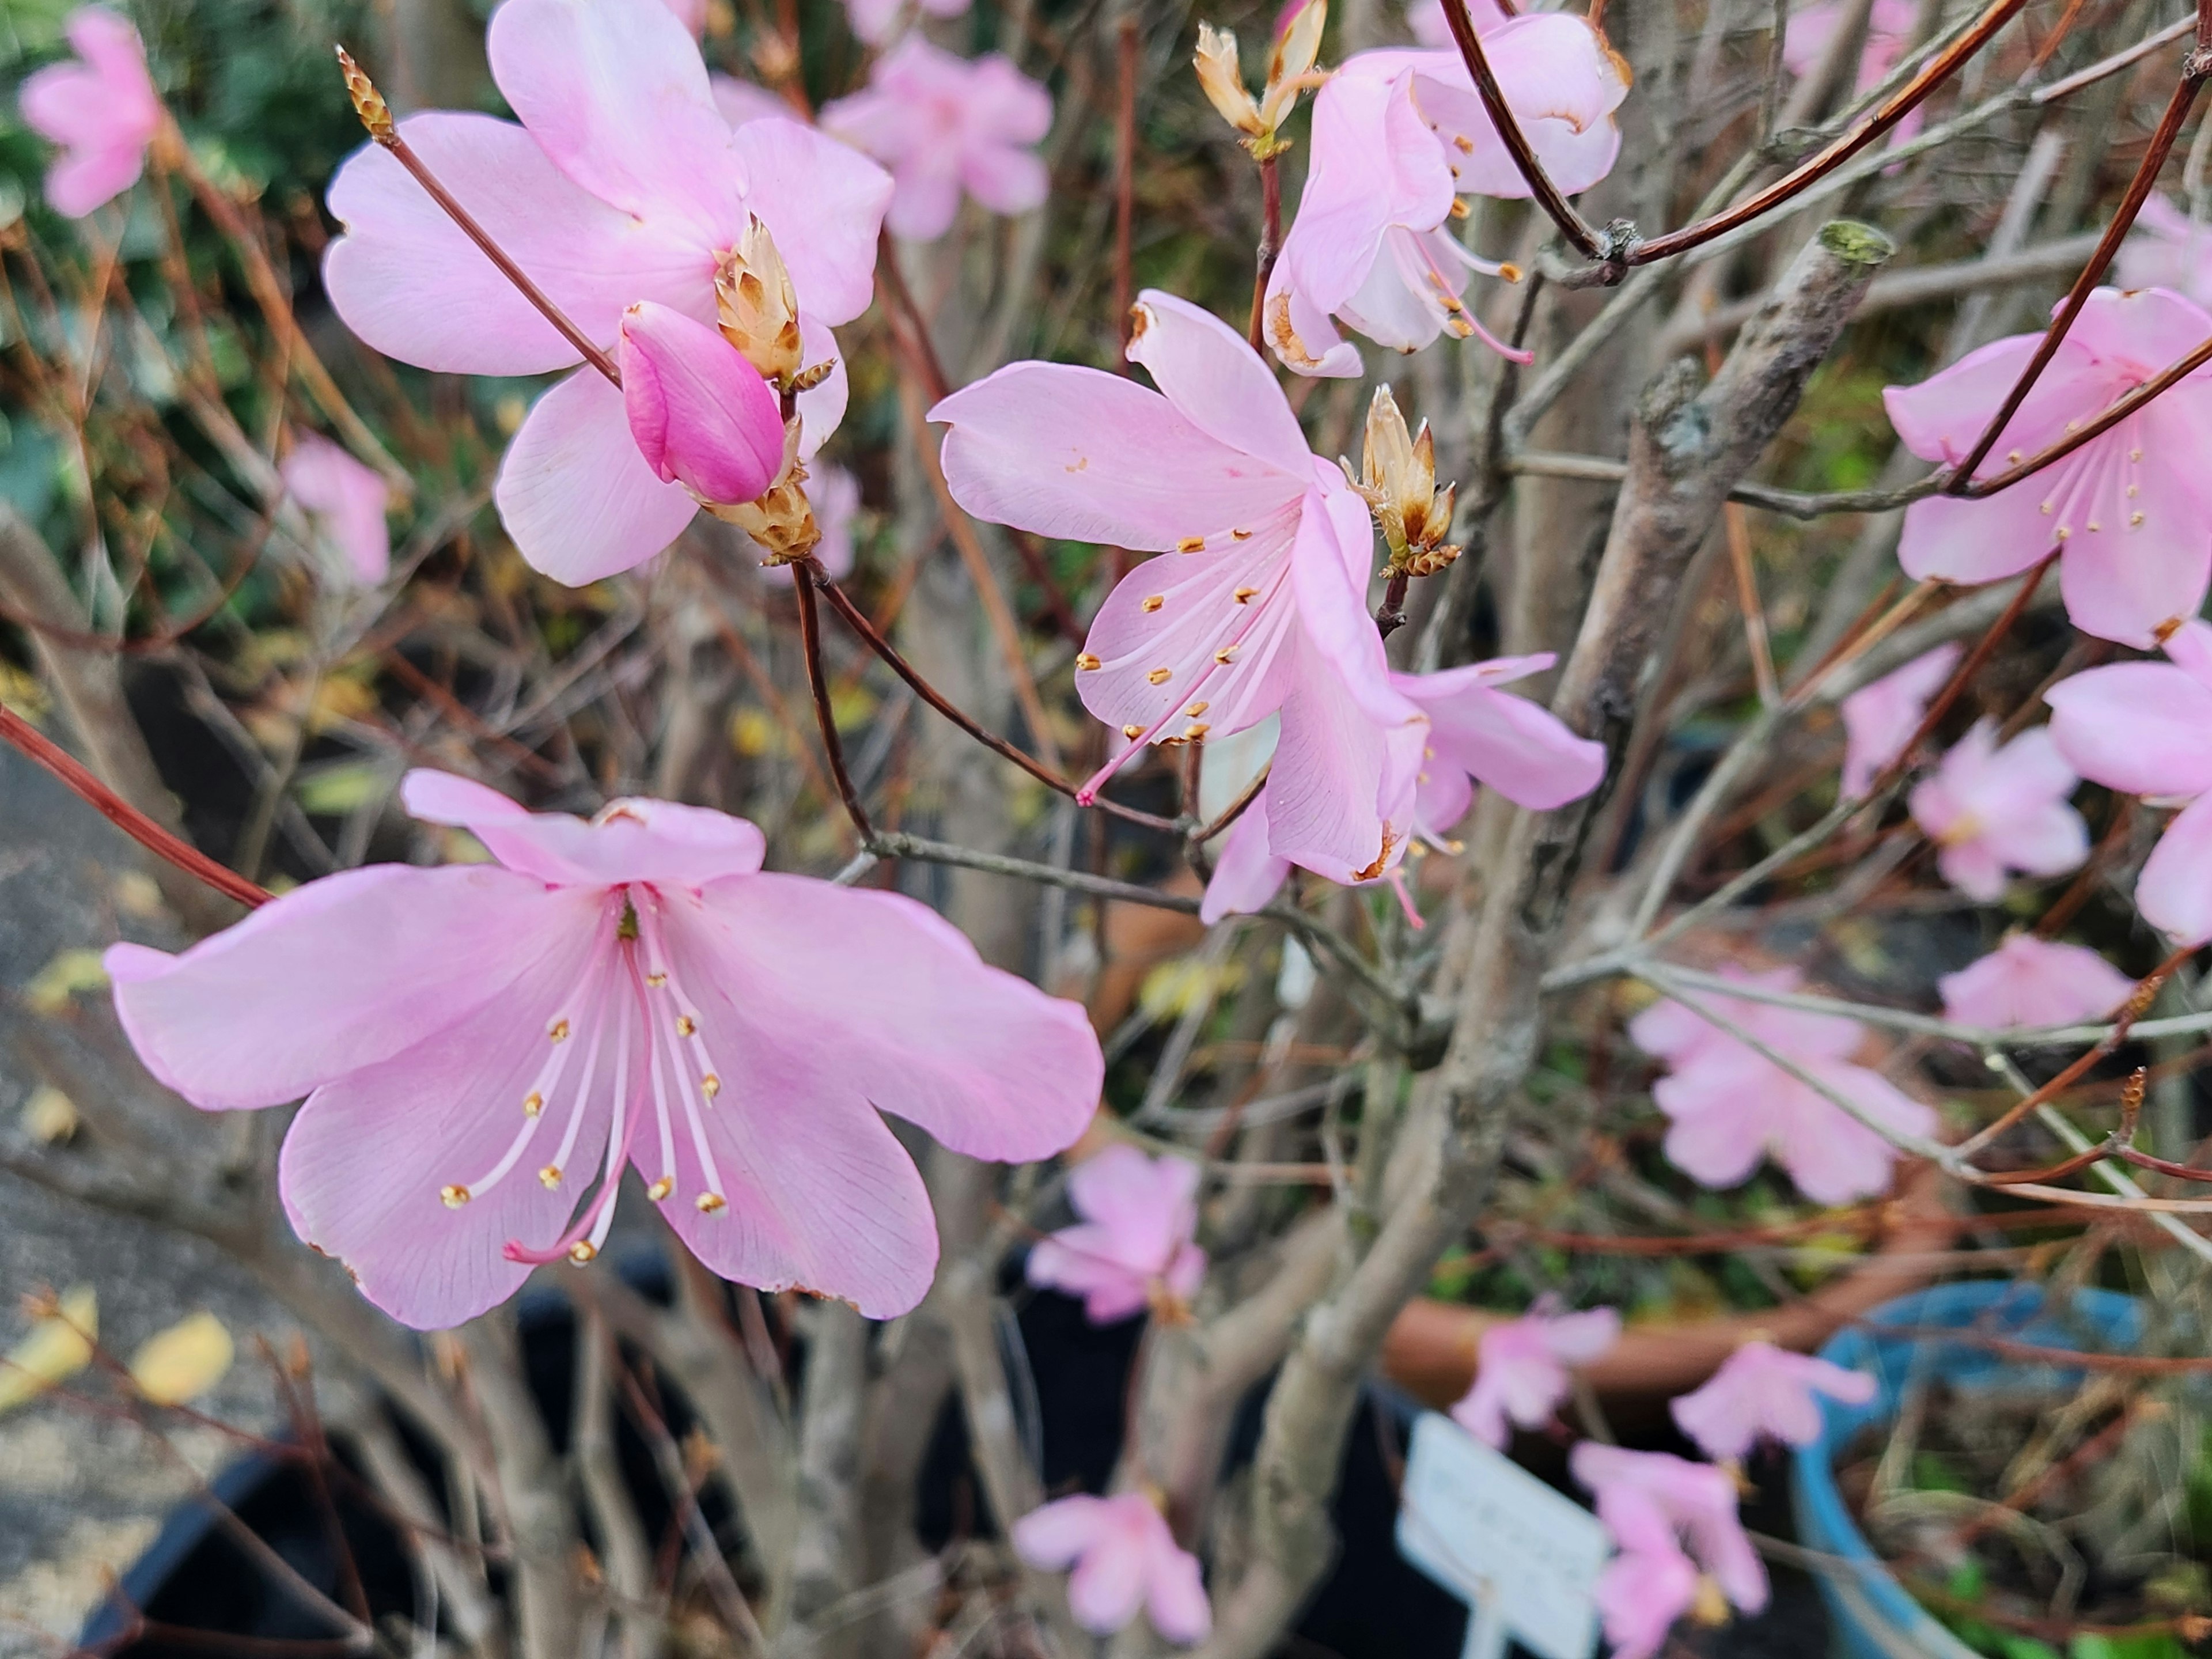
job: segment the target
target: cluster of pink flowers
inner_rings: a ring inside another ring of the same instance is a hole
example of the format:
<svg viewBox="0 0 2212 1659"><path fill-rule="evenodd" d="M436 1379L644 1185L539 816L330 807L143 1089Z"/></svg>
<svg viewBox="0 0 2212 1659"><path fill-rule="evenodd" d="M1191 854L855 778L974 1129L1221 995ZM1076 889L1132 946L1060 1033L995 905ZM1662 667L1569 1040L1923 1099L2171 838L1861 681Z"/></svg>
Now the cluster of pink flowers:
<svg viewBox="0 0 2212 1659"><path fill-rule="evenodd" d="M1732 1187L1746 1180L1765 1157L1778 1164L1806 1196L1821 1203L1841 1203L1887 1191L1896 1153L1889 1141L1771 1059L1678 1001L1662 1000L1636 1017L1628 1031L1638 1047L1666 1061L1669 1073L1654 1086L1654 1099L1671 1122L1662 1146L1668 1160L1706 1187ZM1858 1021L1716 994L1700 994L1697 1000L1875 1118L1905 1133L1924 1135L1935 1127L1936 1114L1871 1069L1849 1060L1866 1035ZM1725 976L1770 991L1794 990L1800 975L1788 968L1755 975L1729 968Z"/></svg>

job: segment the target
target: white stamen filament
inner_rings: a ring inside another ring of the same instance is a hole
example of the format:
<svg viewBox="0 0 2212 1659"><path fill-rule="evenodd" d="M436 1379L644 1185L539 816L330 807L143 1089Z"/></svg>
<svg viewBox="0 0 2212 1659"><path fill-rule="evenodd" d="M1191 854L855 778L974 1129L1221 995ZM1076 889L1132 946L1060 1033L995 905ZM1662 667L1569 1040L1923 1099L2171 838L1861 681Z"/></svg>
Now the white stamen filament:
<svg viewBox="0 0 2212 1659"><path fill-rule="evenodd" d="M695 1155L707 1184L699 1199L702 1213L716 1213L721 1205L708 1206L706 1200L726 1198L726 1192L705 1131L702 1106L710 1104L720 1083L706 1044L701 1021L695 1017L689 1021L690 1030L672 1025L670 1041L677 1090L683 1105ZM677 975L657 905L648 917L641 917L641 933L657 964L672 1001L687 1010L699 1006L688 995ZM687 1052L697 1059L697 1075L686 1062ZM707 1086L709 1079L716 1079L713 1091Z"/></svg>

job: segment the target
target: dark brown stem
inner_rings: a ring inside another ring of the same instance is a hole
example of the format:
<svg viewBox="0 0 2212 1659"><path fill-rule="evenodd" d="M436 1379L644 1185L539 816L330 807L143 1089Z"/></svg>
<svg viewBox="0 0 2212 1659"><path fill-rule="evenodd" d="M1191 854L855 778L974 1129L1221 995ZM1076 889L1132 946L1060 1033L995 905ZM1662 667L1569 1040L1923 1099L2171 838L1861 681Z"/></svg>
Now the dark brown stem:
<svg viewBox="0 0 2212 1659"><path fill-rule="evenodd" d="M793 570L803 655L819 730L828 763L842 802L865 848L873 843L875 833L848 772L830 697L821 647L816 591L817 582L835 595L836 592L817 561L811 557L799 562Z"/></svg>
<svg viewBox="0 0 2212 1659"><path fill-rule="evenodd" d="M1133 198L1135 156L1135 103L1139 46L1136 17L1125 15L1118 25L1117 70L1115 278L1113 292L1115 321L1123 362L1132 337Z"/></svg>
<svg viewBox="0 0 2212 1659"><path fill-rule="evenodd" d="M621 386L621 375L612 359L586 336L533 282L434 175L386 116L380 122L364 115L364 123L374 141L391 153L441 208L532 305L540 311L580 356L615 386ZM337 53L359 108L361 99L356 84L367 85L367 78L342 46Z"/></svg>
<svg viewBox="0 0 2212 1659"><path fill-rule="evenodd" d="M1507 103L1463 0L1444 0L1444 15L1452 34L1488 115L1536 203L1553 221L1567 241L1587 259L1612 262L1618 257L1609 240L1589 224L1550 179Z"/></svg>
<svg viewBox="0 0 2212 1659"><path fill-rule="evenodd" d="M2060 347L2132 225L2180 131L2208 75L2212 75L2212 54L2201 46L2191 53L2162 118L2114 216L2036 350L1966 457L1953 468L1946 494L1985 495L2002 485L1995 479L1985 488L1975 488L1972 474L1992 449ZM2023 477L2035 469L2023 465L2014 469ZM2055 446L2051 461L2069 451ZM2083 442L2091 434L2077 434Z"/></svg>
<svg viewBox="0 0 2212 1659"><path fill-rule="evenodd" d="M1391 571L1387 580L1384 599L1375 615L1375 621L1380 635L1386 640L1406 623L1404 608L1410 581L1410 573L1402 569Z"/></svg>
<svg viewBox="0 0 2212 1659"><path fill-rule="evenodd" d="M1265 303L1273 273L1279 254L1282 238L1282 194L1278 157L1269 156L1259 161L1263 198L1262 232L1257 248L1255 277L1248 327L1248 341L1255 351L1261 351L1265 337Z"/></svg>
<svg viewBox="0 0 2212 1659"><path fill-rule="evenodd" d="M123 800L66 752L4 706L0 706L0 737L25 754L142 845L171 864L243 905L256 908L275 895L211 860Z"/></svg>
<svg viewBox="0 0 2212 1659"><path fill-rule="evenodd" d="M928 705L979 742L1056 792L1074 798L1076 787L1010 742L983 727L945 698L878 632L866 615L835 582L823 579L818 586L831 606L867 647ZM1118 805L1101 798L1095 805L1114 816L1154 829L1176 831L1176 821Z"/></svg>

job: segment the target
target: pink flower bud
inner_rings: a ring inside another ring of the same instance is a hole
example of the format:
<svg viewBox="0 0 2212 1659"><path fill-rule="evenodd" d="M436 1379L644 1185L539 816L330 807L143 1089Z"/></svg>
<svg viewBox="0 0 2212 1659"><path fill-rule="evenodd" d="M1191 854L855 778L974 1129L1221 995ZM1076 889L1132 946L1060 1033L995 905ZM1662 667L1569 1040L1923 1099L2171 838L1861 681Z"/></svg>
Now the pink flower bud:
<svg viewBox="0 0 2212 1659"><path fill-rule="evenodd" d="M783 461L784 430L778 400L757 370L713 328L663 305L647 302L631 306L622 324L618 354L625 406L632 434L647 462L663 481L681 483L708 503L739 504L757 499L774 483Z"/></svg>

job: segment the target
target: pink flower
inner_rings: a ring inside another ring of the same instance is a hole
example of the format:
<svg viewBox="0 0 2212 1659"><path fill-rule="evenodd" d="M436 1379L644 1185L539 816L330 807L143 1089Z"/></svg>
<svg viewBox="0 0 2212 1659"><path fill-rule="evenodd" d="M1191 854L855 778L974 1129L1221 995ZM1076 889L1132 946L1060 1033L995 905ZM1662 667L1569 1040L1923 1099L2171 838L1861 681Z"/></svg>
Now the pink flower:
<svg viewBox="0 0 2212 1659"><path fill-rule="evenodd" d="M1931 495L1908 507L1899 556L1908 576L1980 584L2017 574L2057 550L2063 598L2074 625L2099 636L2148 648L2165 623L2197 614L2212 574L2212 483L2199 459L2212 450L2212 367L2204 368L2045 471L1982 501ZM2178 294L2160 288L2139 292L2095 289L2070 332L1976 475L1990 477L2054 441L2155 374L2212 331L2212 316ZM1884 402L1901 440L1916 456L1950 464L1964 459L2044 337L2031 332L1990 343L1918 386L1887 387Z"/></svg>
<svg viewBox="0 0 2212 1659"><path fill-rule="evenodd" d="M708 9L708 0L663 0L670 12L678 18L695 38L702 37L706 30Z"/></svg>
<svg viewBox="0 0 2212 1659"><path fill-rule="evenodd" d="M70 14L64 30L78 59L49 65L24 79L18 104L24 125L64 150L46 175L46 196L56 212L80 219L131 188L142 175L146 153L164 118L161 104L149 74L141 39L130 21L104 6L85 5Z"/></svg>
<svg viewBox="0 0 2212 1659"><path fill-rule="evenodd" d="M279 1185L295 1231L317 1249L343 1261L370 1301L416 1328L450 1327L510 1297L539 1261L590 1259L607 1237L625 1164L634 1164L669 1224L714 1273L766 1289L805 1286L883 1318L910 1310L929 1288L939 1245L927 1194L908 1155L876 1113L890 1109L972 1157L1032 1160L1072 1143L1093 1113L1103 1064L1082 1011L982 963L963 936L913 900L761 870L763 839L751 823L704 809L643 799L614 800L592 820L531 812L479 784L417 770L402 786L411 814L471 830L499 862L444 867L378 865L310 882L177 957L127 943L106 954L120 1019L143 1060L159 1079L208 1110L264 1107L307 1096L282 1147Z"/></svg>
<svg viewBox="0 0 2212 1659"><path fill-rule="evenodd" d="M906 0L846 0L848 21L855 36L867 46L879 46L888 40L905 7ZM947 18L966 15L972 0L918 0L918 11L933 17Z"/></svg>
<svg viewBox="0 0 2212 1659"><path fill-rule="evenodd" d="M1442 0L1418 0L1407 9L1407 27L1420 45L1430 49L1455 49ZM1468 0L1468 10L1479 34L1486 36L1509 20L1508 14L1493 0Z"/></svg>
<svg viewBox="0 0 2212 1659"><path fill-rule="evenodd" d="M1948 681L1963 647L1948 641L1844 698L1839 708L1847 738L1841 785L1844 796L1854 799L1863 796L1881 773L1895 761L1919 727L1929 702Z"/></svg>
<svg viewBox="0 0 2212 1659"><path fill-rule="evenodd" d="M932 240L951 228L963 190L987 209L1004 216L1023 213L1042 204L1048 189L1048 169L1031 149L1051 128L1052 104L1045 88L1021 73L1002 54L992 53L971 61L955 57L915 33L908 35L874 64L866 89L824 106L821 126L890 167L896 187L885 222L896 235L910 240Z"/></svg>
<svg viewBox="0 0 2212 1659"><path fill-rule="evenodd" d="M366 585L380 582L389 571L390 540L386 515L390 491L383 477L331 441L309 431L298 434L280 471L285 486L315 528L344 555L352 574Z"/></svg>
<svg viewBox="0 0 2212 1659"><path fill-rule="evenodd" d="M1079 1494L1046 1504L1015 1522L1010 1535L1017 1553L1030 1565L1051 1571L1073 1565L1068 1585L1069 1607L1078 1625L1096 1635L1109 1635L1126 1628L1143 1608L1160 1637L1182 1646L1203 1641L1211 1631L1211 1612L1196 1558L1178 1547L1158 1506L1144 1493L1128 1492L1105 1498Z"/></svg>
<svg viewBox="0 0 2212 1659"><path fill-rule="evenodd" d="M840 466L814 468L806 485L808 498L822 537L813 553L832 580L841 580L851 573L855 562L854 530L860 507L860 484L851 473ZM789 565L764 565L760 574L772 585L788 586L793 580Z"/></svg>
<svg viewBox="0 0 2212 1659"><path fill-rule="evenodd" d="M2087 826L2067 799L2080 781L2046 729L2038 727L2024 732L1998 749L1995 724L1979 720L1942 759L1935 773L1916 785L1908 799L1912 817L1939 848L1938 868L1946 880L1977 901L1993 902L2002 895L2009 870L2041 877L2055 875L2080 866L2088 854Z"/></svg>
<svg viewBox="0 0 2212 1659"><path fill-rule="evenodd" d="M1620 1551L1601 1571L1593 1595L1614 1659L1650 1659L1661 1650L1674 1623L1696 1604L1700 1586L1698 1570L1676 1543L1673 1524L1655 1501L1642 1492L1624 1487L1614 1493L1608 1524Z"/></svg>
<svg viewBox="0 0 2212 1659"><path fill-rule="evenodd" d="M2093 951L2079 945L2050 941L2027 933L2015 933L1968 967L1939 979L1946 1018L1960 1024L1991 1029L2064 1025L2110 1014L2129 999L2135 983Z"/></svg>
<svg viewBox="0 0 2212 1659"><path fill-rule="evenodd" d="M1171 1156L1153 1160L1131 1146L1114 1145L1078 1165L1068 1175L1070 1203L1082 1220L1038 1242L1027 1260L1028 1282L1084 1297L1091 1323L1111 1324L1146 1309L1158 1290L1182 1303L1194 1294L1206 1270L1206 1255L1192 1242L1198 1221L1195 1197L1200 1171L1194 1164Z"/></svg>
<svg viewBox="0 0 2212 1659"><path fill-rule="evenodd" d="M621 324L619 357L623 401L632 435L645 461L662 481L679 483L700 500L720 503L749 503L765 491L781 470L785 432L777 398L757 369L716 330L662 305L642 303L629 307Z"/></svg>
<svg viewBox="0 0 2212 1659"><path fill-rule="evenodd" d="M2117 273L2121 287L2130 289L2158 287L2177 290L2200 305L2212 301L2212 228L2198 224L2163 195L2155 191L2144 200L2130 234L2123 245L2118 258Z"/></svg>
<svg viewBox="0 0 2212 1659"><path fill-rule="evenodd" d="M1671 1123L1662 1147L1668 1159L1705 1186L1726 1188L1747 1180L1764 1156L1773 1158L1806 1196L1823 1204L1840 1203L1887 1191L1896 1152L1887 1140L1780 1066L1680 1003L1661 1001L1631 1022L1628 1035L1639 1047L1668 1060L1671 1074L1654 1085L1654 1100ZM1844 1059L1860 1044L1864 1028L1849 1018L1784 1008L1700 991L1695 1000L1730 1020L1881 1121L1907 1133L1927 1134L1936 1125L1935 1114L1875 1072ZM1729 975L1777 991L1794 988L1796 975L1787 969L1756 975L1728 969Z"/></svg>
<svg viewBox="0 0 2212 1659"><path fill-rule="evenodd" d="M1429 675L1389 674L1389 684L1431 721L1411 806L1413 835L1437 846L1470 808L1476 783L1486 784L1524 808L1548 810L1589 793L1602 779L1607 753L1602 744L1579 737L1539 703L1496 689L1551 667L1556 657L1549 653L1524 657L1498 659ZM1224 836L1200 915L1210 925L1225 915L1250 913L1266 907L1287 877L1293 860L1272 851L1267 788Z"/></svg>
<svg viewBox="0 0 2212 1659"><path fill-rule="evenodd" d="M2145 863L2135 890L2136 905L2146 921L2182 944L2212 942L2212 626L2191 620L2165 641L2172 663L2132 662L2092 669L2069 678L2045 695L2054 712L2050 730L2062 754L2088 778L2113 789L2168 803L2186 802Z"/></svg>
<svg viewBox="0 0 2212 1659"><path fill-rule="evenodd" d="M1624 1547L1642 1553L1660 1553L1670 1533L1686 1541L1691 1556L1714 1578L1729 1602L1746 1613L1763 1609L1770 1593L1766 1574L1737 1516L1737 1490L1729 1474L1717 1468L1662 1453L1633 1451L1584 1439L1571 1453L1570 1468L1577 1480L1595 1493L1596 1511Z"/></svg>
<svg viewBox="0 0 2212 1659"><path fill-rule="evenodd" d="M1863 1404L1873 1397L1876 1383L1872 1376L1815 1357L1783 1351L1760 1340L1740 1346L1702 1388L1673 1401L1669 1408L1679 1428L1716 1460L1741 1460L1761 1437L1800 1448L1817 1440L1822 1424L1817 1394L1850 1404Z"/></svg>
<svg viewBox="0 0 2212 1659"><path fill-rule="evenodd" d="M1875 0L1869 15L1864 47L1851 90L1854 97L1871 91L1892 72L1909 42L1917 18L1914 0ZM1814 72L1826 55L1849 8L1844 0L1821 0L1791 15L1784 34L1784 61L1790 73L1800 77ZM1892 145L1908 142L1919 131L1924 118L1924 108L1915 108L1891 131L1888 141Z"/></svg>
<svg viewBox="0 0 2212 1659"><path fill-rule="evenodd" d="M858 316L871 301L877 232L891 184L874 165L796 121L758 119L735 131L714 106L697 42L666 8L616 0L507 0L494 14L487 41L495 77L522 125L471 113L427 112L402 121L401 131L428 167L588 337L611 349L628 308L648 301L710 324L718 264L757 216L769 228L794 283L810 365L836 357L830 327ZM330 189L329 208L347 228L327 255L324 276L334 306L356 334L385 354L437 371L505 376L541 374L575 365L579 355L383 149L370 144L345 162ZM675 539L697 510L690 491L658 476L633 441L622 392L587 366L540 397L507 452L495 493L503 522L524 556L550 576L580 586L636 566ZM847 395L843 364L799 401L808 453L837 426Z"/></svg>
<svg viewBox="0 0 2212 1659"><path fill-rule="evenodd" d="M1368 508L1335 465L1314 458L1275 378L1236 331L1186 301L1147 290L1138 307L1131 353L1163 390L1089 368L1025 362L1011 365L939 404L931 418L952 423L942 454L952 495L974 516L1053 537L1168 554L1139 566L1109 594L1078 659L1077 686L1086 708L1137 745L1168 738L1233 735L1280 711L1282 730L1268 784L1266 819L1272 853L1340 881L1373 878L1402 854L1427 721L1393 683L1364 599L1374 555ZM1094 790L1137 750L1133 746L1085 787Z"/></svg>
<svg viewBox="0 0 2212 1659"><path fill-rule="evenodd" d="M769 119L798 120L801 118L795 106L786 98L757 84L717 72L709 76L710 94L717 108L733 131L757 120Z"/></svg>
<svg viewBox="0 0 2212 1659"><path fill-rule="evenodd" d="M1568 1368L1590 1364L1609 1350L1618 1339L1621 1321L1611 1307L1563 1315L1554 1312L1556 1299L1546 1297L1524 1316L1492 1325L1479 1339L1477 1372L1469 1393L1451 1407L1450 1416L1470 1433L1494 1448L1504 1449L1510 1435L1509 1423L1533 1430L1548 1421L1571 1388Z"/></svg>
<svg viewBox="0 0 2212 1659"><path fill-rule="evenodd" d="M1364 52L1347 60L1316 96L1310 171L1265 299L1266 339L1281 362L1299 374L1352 377L1363 373L1358 349L1338 336L1332 316L1375 342L1405 352L1419 349L1445 331L1461 338L1479 335L1494 348L1527 362L1483 331L1462 298L1472 270L1495 276L1505 268L1468 252L1450 228L1456 197L1467 192L1513 200L1528 191L1489 119L1456 48ZM1490 19L1477 13L1486 53L1522 127L1554 181L1569 194L1588 188L1611 171L1620 142L1612 113L1627 95L1627 78L1601 35L1580 17L1561 13Z"/></svg>

